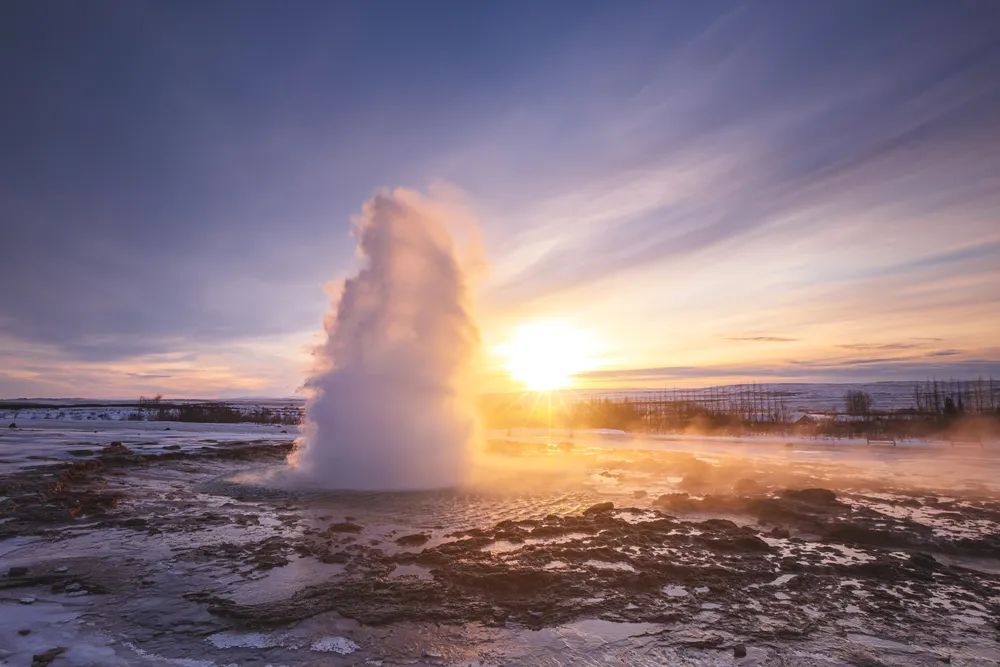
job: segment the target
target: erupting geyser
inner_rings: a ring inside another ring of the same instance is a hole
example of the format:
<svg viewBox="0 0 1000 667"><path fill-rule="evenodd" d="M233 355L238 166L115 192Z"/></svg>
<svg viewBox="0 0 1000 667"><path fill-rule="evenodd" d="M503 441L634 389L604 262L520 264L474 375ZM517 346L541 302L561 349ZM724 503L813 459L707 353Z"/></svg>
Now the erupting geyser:
<svg viewBox="0 0 1000 667"><path fill-rule="evenodd" d="M377 195L367 202L355 224L363 266L357 275L345 281L326 319L327 340L318 353L318 366L306 385L314 392L306 408L305 434L289 459L291 477L301 484L332 489L400 490L449 487L461 481L476 423L464 383L479 336L470 312L464 271L446 224L449 208L409 190L396 190Z"/></svg>

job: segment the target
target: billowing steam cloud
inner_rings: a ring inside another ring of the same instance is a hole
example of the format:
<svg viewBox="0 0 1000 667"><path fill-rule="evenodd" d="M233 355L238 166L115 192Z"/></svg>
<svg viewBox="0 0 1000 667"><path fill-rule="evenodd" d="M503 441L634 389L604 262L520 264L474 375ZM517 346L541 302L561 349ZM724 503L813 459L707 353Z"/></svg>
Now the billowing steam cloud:
<svg viewBox="0 0 1000 667"><path fill-rule="evenodd" d="M474 431L474 419L463 384L479 337L468 308L465 276L446 225L447 207L414 192L397 189L369 199L356 223L363 268L346 282L326 321L327 340L319 353L319 366L307 383L314 393L306 409L306 432L290 459L292 477L300 483L332 489L398 490L448 487L461 479Z"/></svg>

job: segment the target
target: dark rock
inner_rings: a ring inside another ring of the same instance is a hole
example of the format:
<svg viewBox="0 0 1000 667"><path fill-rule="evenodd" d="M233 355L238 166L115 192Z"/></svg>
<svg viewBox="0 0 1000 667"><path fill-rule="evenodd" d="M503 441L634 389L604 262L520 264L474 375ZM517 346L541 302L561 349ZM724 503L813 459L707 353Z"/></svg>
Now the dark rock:
<svg viewBox="0 0 1000 667"><path fill-rule="evenodd" d="M829 505L837 502L837 498L835 493L827 489L819 488L810 488L799 490L786 490L782 495L786 498L813 505Z"/></svg>
<svg viewBox="0 0 1000 667"><path fill-rule="evenodd" d="M17 427L16 423L15 422L11 422L8 428L12 429L16 429Z"/></svg>
<svg viewBox="0 0 1000 667"><path fill-rule="evenodd" d="M46 667L56 659L60 655L66 652L67 648L65 647L55 647L42 653L33 655L31 667Z"/></svg>
<svg viewBox="0 0 1000 667"><path fill-rule="evenodd" d="M28 572L28 567L20 566L10 567L8 571L8 577L18 577L25 576Z"/></svg>
<svg viewBox="0 0 1000 667"><path fill-rule="evenodd" d="M909 559L909 563L915 567L922 569L926 569L931 570L939 568L939 563L932 555L920 552L910 553Z"/></svg>
<svg viewBox="0 0 1000 667"><path fill-rule="evenodd" d="M690 498L687 493L672 493L670 494L663 494L656 498L652 503L654 507L679 511L686 511L694 509L694 503Z"/></svg>
<svg viewBox="0 0 1000 667"><path fill-rule="evenodd" d="M888 532L872 529L858 524L838 524L827 530L822 536L822 542L834 542L872 546L905 548L911 546L913 542L907 535L899 532Z"/></svg>
<svg viewBox="0 0 1000 667"><path fill-rule="evenodd" d="M591 506L586 509L583 513L587 515L606 512L614 510L614 503L609 501L606 502L598 503Z"/></svg>
<svg viewBox="0 0 1000 667"><path fill-rule="evenodd" d="M770 552L772 549L768 543L753 535L741 535L735 538L712 541L709 545L719 550L739 552Z"/></svg>
<svg viewBox="0 0 1000 667"><path fill-rule="evenodd" d="M339 552L333 552L322 554L319 558L320 562L331 564L344 564L349 562L350 558L349 554L340 550Z"/></svg>
<svg viewBox="0 0 1000 667"><path fill-rule="evenodd" d="M739 644L733 647L734 658L741 658L746 657L747 653L747 649L745 645Z"/></svg>
<svg viewBox="0 0 1000 667"><path fill-rule="evenodd" d="M422 533L407 535L396 538L395 543L401 546L419 546L425 543L429 540L429 536Z"/></svg>
<svg viewBox="0 0 1000 667"><path fill-rule="evenodd" d="M100 451L102 455L109 455L113 456L128 455L134 453L120 441L114 441Z"/></svg>
<svg viewBox="0 0 1000 667"><path fill-rule="evenodd" d="M27 628L22 628L17 631L19 636L26 636L30 634L31 630Z"/></svg>
<svg viewBox="0 0 1000 667"><path fill-rule="evenodd" d="M701 522L700 525L710 530L713 530L721 532L739 532L739 526L730 520L713 518Z"/></svg>
<svg viewBox="0 0 1000 667"><path fill-rule="evenodd" d="M362 526L357 524L345 521L345 522L334 523L329 526L326 531L328 533L358 533L363 530Z"/></svg>

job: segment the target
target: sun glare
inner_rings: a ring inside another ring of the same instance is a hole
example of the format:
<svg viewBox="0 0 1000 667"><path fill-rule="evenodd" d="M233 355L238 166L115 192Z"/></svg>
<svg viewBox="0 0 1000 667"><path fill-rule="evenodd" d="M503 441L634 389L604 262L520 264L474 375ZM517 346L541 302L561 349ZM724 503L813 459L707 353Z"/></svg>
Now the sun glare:
<svg viewBox="0 0 1000 667"><path fill-rule="evenodd" d="M593 367L593 344L591 338L586 332L563 323L555 322L540 322L521 325L510 340L496 349L504 359L506 368L511 377L530 391L549 391L570 387L574 376Z"/></svg>

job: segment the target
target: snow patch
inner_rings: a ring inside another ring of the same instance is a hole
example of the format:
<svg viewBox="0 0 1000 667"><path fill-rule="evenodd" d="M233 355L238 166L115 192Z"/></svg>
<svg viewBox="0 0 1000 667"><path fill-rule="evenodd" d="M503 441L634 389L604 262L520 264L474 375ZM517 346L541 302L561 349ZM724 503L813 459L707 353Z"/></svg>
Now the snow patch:
<svg viewBox="0 0 1000 667"><path fill-rule="evenodd" d="M207 641L217 648L223 649L232 648L268 648L282 645L281 638L270 634L258 633L240 633L224 631L206 637Z"/></svg>
<svg viewBox="0 0 1000 667"><path fill-rule="evenodd" d="M338 636L327 636L314 641L310 647L311 650L317 652L331 652L343 655L347 655L357 651L360 647L359 645L347 638Z"/></svg>

